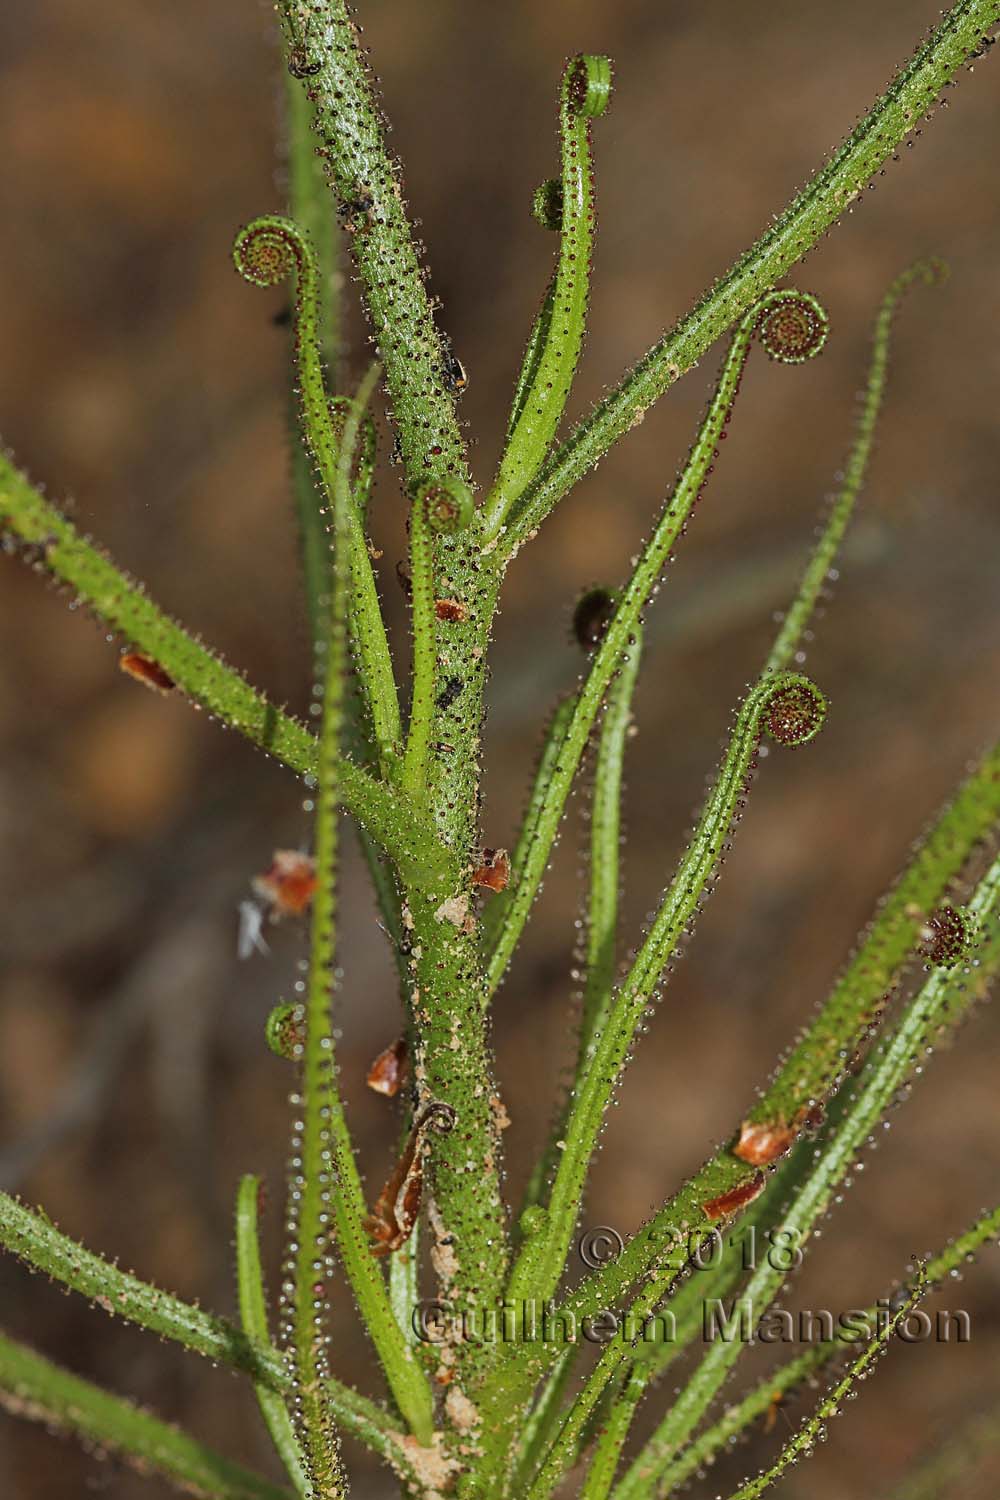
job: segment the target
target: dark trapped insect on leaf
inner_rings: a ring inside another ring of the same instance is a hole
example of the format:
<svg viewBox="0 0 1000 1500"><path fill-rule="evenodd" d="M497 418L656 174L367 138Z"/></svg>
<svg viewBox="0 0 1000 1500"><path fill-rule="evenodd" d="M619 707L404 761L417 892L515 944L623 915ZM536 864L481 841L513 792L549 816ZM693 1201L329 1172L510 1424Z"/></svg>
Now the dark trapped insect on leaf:
<svg viewBox="0 0 1000 1500"><path fill-rule="evenodd" d="M590 590L582 595L575 606L572 623L573 634L578 644L587 652L593 651L602 641L615 611L615 599L607 589L597 587Z"/></svg>

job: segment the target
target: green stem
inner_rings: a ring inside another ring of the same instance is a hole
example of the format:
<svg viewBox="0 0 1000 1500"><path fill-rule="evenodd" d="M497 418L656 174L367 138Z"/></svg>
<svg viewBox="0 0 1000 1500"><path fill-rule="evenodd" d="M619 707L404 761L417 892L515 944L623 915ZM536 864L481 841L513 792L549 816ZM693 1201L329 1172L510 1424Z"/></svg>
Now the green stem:
<svg viewBox="0 0 1000 1500"><path fill-rule="evenodd" d="M496 483L484 510L487 534L495 535L509 512L539 470L559 425L580 357L588 306L595 220L593 169L590 135L591 120L605 113L611 93L611 66L607 57L582 55L571 60L565 68L560 93L560 132L562 147L562 176L560 248L549 315L536 322L527 357L532 367L530 384L519 381L514 403L519 410L500 465Z"/></svg>
<svg viewBox="0 0 1000 1500"><path fill-rule="evenodd" d="M210 1500L289 1500L289 1492L255 1475L125 1399L109 1393L53 1363L29 1349L0 1334L0 1405L13 1414L77 1436L91 1446L119 1453L141 1473L155 1472L184 1492Z"/></svg>
<svg viewBox="0 0 1000 1500"><path fill-rule="evenodd" d="M821 308L806 294L787 290L769 294L744 317L734 335L716 387L685 466L634 571L624 588L581 688L542 802L532 823L531 842L519 869L513 869L510 893L503 910L503 923L488 961L488 985L491 995L501 980L522 931L541 882L575 774L609 686L632 641L646 607L708 477L739 386L741 376L755 333L771 356L783 362L797 362L818 352L826 338L826 320Z"/></svg>
<svg viewBox="0 0 1000 1500"><path fill-rule="evenodd" d="M558 1282L579 1209L585 1179L601 1125L632 1046L638 1026L685 929L689 927L729 838L764 729L780 744L803 745L818 732L825 714L825 701L809 680L794 673L765 674L743 702L718 780L704 808L693 837L629 973L608 1008L604 1026L589 1040L587 1064L578 1078L544 1227L526 1242L512 1273L508 1294L515 1299L550 1298Z"/></svg>
<svg viewBox="0 0 1000 1500"><path fill-rule="evenodd" d="M559 1422L566 1392L573 1374L575 1361L579 1351L576 1345L566 1344L559 1352L555 1362L531 1407L525 1414L519 1437L516 1459L509 1485L504 1489L504 1494L516 1500L525 1493L528 1485L551 1441Z"/></svg>
<svg viewBox="0 0 1000 1500"><path fill-rule="evenodd" d="M1000 20L1000 0L958 0L836 152L756 241L674 329L664 335L598 406L573 431L542 470L512 516L504 542L509 556L535 531L560 499L586 474L664 392L702 357L713 342L746 313L753 303L795 265L863 193L866 186L933 105L939 95Z"/></svg>
<svg viewBox="0 0 1000 1500"><path fill-rule="evenodd" d="M267 1347L271 1342L259 1248L257 1220L260 1178L245 1174L239 1185L236 1209L236 1256L238 1292L241 1322L244 1332L254 1343ZM309 1489L300 1449L283 1397L261 1381L255 1381L255 1392L263 1419L279 1456L299 1496L308 1497Z"/></svg>

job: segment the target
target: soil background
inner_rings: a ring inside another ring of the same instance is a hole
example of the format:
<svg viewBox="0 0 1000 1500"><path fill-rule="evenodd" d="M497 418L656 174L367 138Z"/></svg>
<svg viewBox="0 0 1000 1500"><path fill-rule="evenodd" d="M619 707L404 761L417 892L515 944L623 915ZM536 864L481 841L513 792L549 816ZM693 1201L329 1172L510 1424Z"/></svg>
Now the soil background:
<svg viewBox="0 0 1000 1500"><path fill-rule="evenodd" d="M828 304L835 329L823 358L795 371L752 358L721 463L654 609L629 761L623 932L635 935L667 880L740 693L760 664L850 437L876 300L891 277L919 253L944 255L954 274L944 289L914 294L899 323L887 406L864 506L807 664L833 702L828 726L815 746L765 763L723 880L629 1073L596 1166L585 1222L629 1232L736 1122L778 1054L812 1011L915 836L995 730L1000 637L996 607L1000 212L994 171L1000 76L986 57L795 275ZM307 706L310 669L288 492L281 296L253 292L232 273L229 245L242 221L280 205L281 85L272 11L265 4L39 0L0 9L0 431L20 462L174 612L293 710ZM274 931L271 958L236 961L235 909L274 851L307 838L301 788L281 769L185 706L144 692L116 669L116 644L11 559L0 581L0 912L0 1175L84 1242L206 1307L232 1312L231 1206L239 1173L259 1170L271 1184L266 1253L276 1263L289 1077L261 1040L267 1009L294 984L303 933ZM596 129L600 221L590 335L572 409L581 414L753 239L861 115L939 12L935 0L681 4L366 0L360 8L447 326L471 379L462 407L481 484L495 465L514 376L554 248L527 212L533 187L556 168L555 100L566 54L606 49L617 64L614 106ZM685 453L718 364L714 350L581 487L512 570L497 630L487 739L486 843L510 844L547 708L580 672L568 619L581 588L621 578ZM887 1290L912 1253L936 1247L997 1197L1000 1024L987 1009L935 1063L820 1241L789 1302L838 1310ZM1000 1260L993 1250L938 1302L971 1312L969 1346L895 1348L814 1461L784 1483L789 1500L881 1494L928 1444L998 1398ZM274 1471L249 1387L4 1263L0 1264L0 1323L76 1370L135 1396L246 1462ZM495 1007L512 1195L522 1185L567 1056L583 798L576 799L523 948ZM368 1062L398 1031L397 1001L384 943L353 852L344 893L343 1078L372 1192L388 1171L397 1121L362 1084ZM2 1417L0 1493L23 1500L90 1494L133 1500L157 1484ZM407 662L406 619L392 567L404 544L398 472L382 461L374 516L398 661ZM336 1310L332 1359L338 1374L378 1388L346 1294ZM714 1496L771 1453L782 1422L694 1490ZM352 1449L357 1496L378 1500L394 1490ZM354 307L344 334L352 380L368 356ZM984 1463L962 1495L995 1495L1000 1469Z"/></svg>

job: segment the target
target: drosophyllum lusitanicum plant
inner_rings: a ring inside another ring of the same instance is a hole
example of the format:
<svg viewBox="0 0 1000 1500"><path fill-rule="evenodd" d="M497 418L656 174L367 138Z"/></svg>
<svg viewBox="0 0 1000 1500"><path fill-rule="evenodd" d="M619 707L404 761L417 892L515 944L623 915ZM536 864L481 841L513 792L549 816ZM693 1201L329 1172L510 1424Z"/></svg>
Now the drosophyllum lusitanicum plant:
<svg viewBox="0 0 1000 1500"><path fill-rule="evenodd" d="M955 1029L1000 968L1000 870L988 848L1000 815L1000 747L985 755L921 839L827 998L804 1018L773 1076L731 1121L723 1143L613 1254L578 1275L574 1246L590 1162L628 1061L726 859L765 744L781 755L818 735L828 709L821 688L795 668L862 485L884 390L892 323L907 291L939 282L943 267L925 259L901 271L878 307L862 411L841 482L761 670L733 711L729 743L693 832L645 933L618 935L619 809L632 696L642 664L642 619L707 487L753 349L791 366L821 353L828 315L812 294L776 285L878 174L960 71L989 48L1000 0L956 3L838 151L748 251L575 429L557 438L583 341L595 220L592 139L612 101L612 66L605 56L574 56L557 87L561 161L532 204L555 246L553 272L529 334L496 477L476 495L456 406L466 379L428 293L358 29L340 0L282 0L291 165L288 213L255 219L235 236L235 268L256 287L294 286L295 498L320 691L316 734L278 709L180 626L58 513L7 459L0 459L4 548L60 582L123 641L122 668L154 691L189 699L266 750L308 784L314 819L312 855L270 873L271 898L309 908L310 964L301 999L272 1013L266 1037L293 1074L284 1262L268 1296L257 1246L258 1180L247 1175L236 1190L237 1324L181 1302L70 1240L43 1212L0 1199L0 1239L22 1261L113 1312L247 1376L286 1476L279 1484L251 1473L129 1402L0 1337L0 1392L10 1410L76 1433L197 1495L339 1497L351 1492L349 1439L379 1454L405 1495L639 1500L676 1493L795 1386L819 1391L774 1461L733 1493L742 1500L765 1491L822 1438L828 1421L932 1290L1000 1230L998 1206L870 1298L871 1309L809 1344L719 1414L712 1409L747 1339L704 1335L705 1302L735 1298L762 1325L880 1123L938 1037ZM511 849L484 848L478 819L484 674L500 586L558 502L685 372L724 338L719 377L688 455L627 580L580 600L574 620L588 663L576 690L553 708ZM538 894L570 792L589 776L589 867L577 1062L522 1202L505 1201L502 1132L507 1122L489 1044L489 1011ZM336 969L338 847L342 814L357 827L398 969L403 1035L374 1063L370 1081L400 1109L399 1160L380 1193L367 1195L340 1096L332 1008L351 1026L352 983ZM408 506L412 676L402 693L389 652L367 520L373 497L376 392L394 430L402 493L378 501ZM335 255L348 246L378 357L348 395L335 342ZM361 1395L328 1343L328 1307L352 1298L384 1374L384 1389Z"/></svg>

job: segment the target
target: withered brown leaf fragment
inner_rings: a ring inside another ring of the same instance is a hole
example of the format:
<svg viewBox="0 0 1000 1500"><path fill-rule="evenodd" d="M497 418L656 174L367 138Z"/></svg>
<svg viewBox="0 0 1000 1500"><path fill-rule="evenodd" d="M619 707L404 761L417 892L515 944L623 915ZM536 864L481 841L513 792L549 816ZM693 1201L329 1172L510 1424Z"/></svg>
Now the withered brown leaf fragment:
<svg viewBox="0 0 1000 1500"><path fill-rule="evenodd" d="M256 894L269 904L273 918L291 915L301 915L309 908L317 885L314 860L308 854L294 850L275 850L270 869L252 879L252 886Z"/></svg>
<svg viewBox="0 0 1000 1500"><path fill-rule="evenodd" d="M488 888L496 893L505 889L509 881L510 869L509 857L507 851L501 848L493 849L487 848L482 851L480 865L473 871L472 882L476 886Z"/></svg>
<svg viewBox="0 0 1000 1500"><path fill-rule="evenodd" d="M454 623L461 623L468 619L468 607L458 599L435 599L435 609L436 617L443 622Z"/></svg>
<svg viewBox="0 0 1000 1500"><path fill-rule="evenodd" d="M403 1247L412 1232L420 1210L423 1187L423 1156L427 1132L430 1127L446 1132L452 1129L456 1120L456 1111L444 1102L434 1101L424 1107L415 1120L400 1159L378 1197L371 1214L366 1218L364 1226L375 1242L372 1253L379 1258Z"/></svg>
<svg viewBox="0 0 1000 1500"><path fill-rule="evenodd" d="M387 1097L395 1097L403 1086L408 1070L408 1046L406 1036L401 1036L392 1045L380 1052L371 1065L366 1080L368 1087L374 1091Z"/></svg>
<svg viewBox="0 0 1000 1500"><path fill-rule="evenodd" d="M732 1215L754 1200L764 1188L766 1175L758 1169L750 1179L705 1202L701 1206L708 1219L712 1221Z"/></svg>
<svg viewBox="0 0 1000 1500"><path fill-rule="evenodd" d="M797 1127L779 1119L767 1122L744 1121L741 1126L739 1139L733 1150L733 1154L750 1165L765 1166L777 1160L790 1149L798 1134Z"/></svg>
<svg viewBox="0 0 1000 1500"><path fill-rule="evenodd" d="M175 691L176 683L169 673L153 659L141 653L129 652L119 656L119 669L155 692L165 695Z"/></svg>

